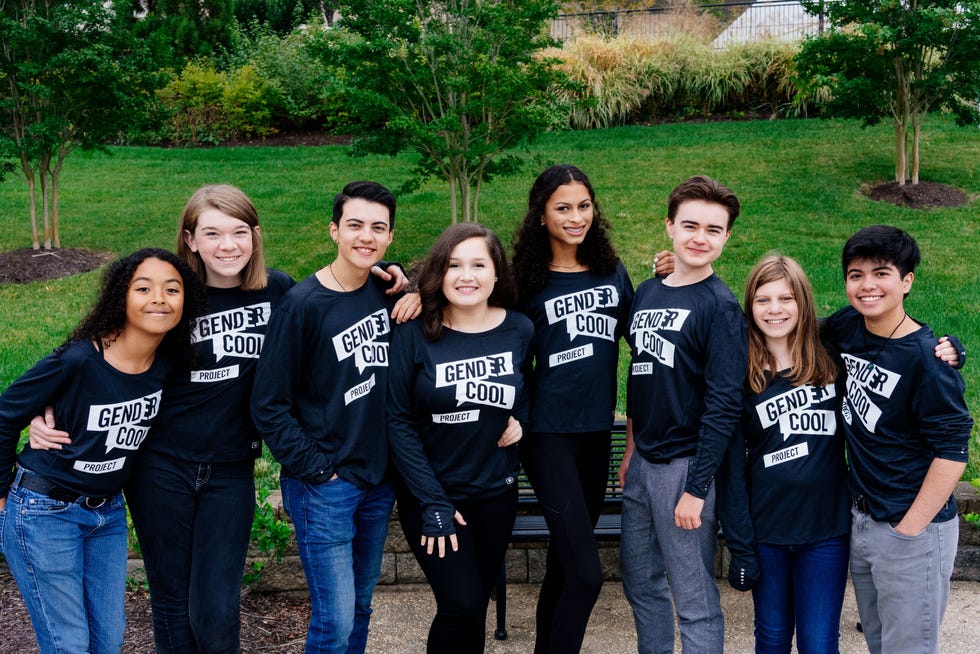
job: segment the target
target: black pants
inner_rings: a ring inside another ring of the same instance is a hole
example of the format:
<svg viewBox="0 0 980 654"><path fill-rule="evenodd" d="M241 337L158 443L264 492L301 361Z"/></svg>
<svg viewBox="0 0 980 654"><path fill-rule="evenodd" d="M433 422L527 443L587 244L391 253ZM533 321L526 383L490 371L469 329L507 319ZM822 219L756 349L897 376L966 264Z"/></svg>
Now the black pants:
<svg viewBox="0 0 980 654"><path fill-rule="evenodd" d="M610 431L570 434L529 434L520 445L522 463L542 508L550 533L550 540L546 562L546 570L537 605L535 654L555 653L566 654L579 653L590 616L601 589L603 578L594 531L602 506L607 483L610 452Z"/></svg>
<svg viewBox="0 0 980 654"><path fill-rule="evenodd" d="M153 453L139 453L125 493L139 541L149 584L156 649L158 654L233 654L239 652L241 581L255 506L254 461L213 464L185 461Z"/></svg>
<svg viewBox="0 0 980 654"><path fill-rule="evenodd" d="M398 514L405 536L433 591L437 605L437 611L428 632L427 653L479 654L484 652L486 633L486 616L490 595L507 548L516 512L517 490L516 485L503 494L488 498L455 502L455 507L468 525L455 525L459 551L452 551L447 538L445 558L439 558L438 553L428 554L421 544L421 513L417 500L402 487L398 493Z"/></svg>

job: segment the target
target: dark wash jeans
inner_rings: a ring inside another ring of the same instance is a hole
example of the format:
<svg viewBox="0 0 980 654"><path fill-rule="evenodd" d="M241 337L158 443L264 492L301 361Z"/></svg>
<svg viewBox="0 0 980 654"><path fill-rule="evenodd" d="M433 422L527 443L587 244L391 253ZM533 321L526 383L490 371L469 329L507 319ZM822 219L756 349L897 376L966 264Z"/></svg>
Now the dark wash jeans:
<svg viewBox="0 0 980 654"><path fill-rule="evenodd" d="M186 461L144 451L139 455L125 493L139 541L149 584L157 653L202 654L238 653L240 649L240 587L255 507L254 462L208 463Z"/></svg>
<svg viewBox="0 0 980 654"><path fill-rule="evenodd" d="M761 574L752 590L755 612L756 654L790 654L795 628L798 651L802 654L838 654L839 627L848 569L849 539L846 535L806 545L777 545L758 543L757 548Z"/></svg>

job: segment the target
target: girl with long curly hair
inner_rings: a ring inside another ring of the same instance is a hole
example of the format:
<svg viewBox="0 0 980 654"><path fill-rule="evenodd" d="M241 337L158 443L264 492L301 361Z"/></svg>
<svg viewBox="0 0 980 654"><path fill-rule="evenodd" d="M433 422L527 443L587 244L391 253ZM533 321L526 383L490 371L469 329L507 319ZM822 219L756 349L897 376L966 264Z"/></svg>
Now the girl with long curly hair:
<svg viewBox="0 0 980 654"><path fill-rule="evenodd" d="M107 270L97 302L64 343L19 378L0 397L0 543L15 580L24 597L41 653L60 651L118 652L123 644L127 546L126 509L120 492L131 472L135 456L159 412L164 382L177 365L188 362L191 326L206 304L193 271L170 251L145 248L112 264ZM37 450L26 446L16 453L21 430L49 404L53 405L55 425L75 435L71 445L62 449Z"/></svg>
<svg viewBox="0 0 980 654"><path fill-rule="evenodd" d="M537 606L535 652L579 652L587 624L602 585L603 575L593 531L602 506L608 476L611 432L617 396L617 369L619 349L633 295L633 285L609 238L607 221L602 215L590 179L575 166L564 164L551 167L539 174L530 191L527 212L515 238L513 265L519 293L518 308L532 320L535 330L530 429L521 446L521 461L542 505L551 536L544 578Z"/></svg>

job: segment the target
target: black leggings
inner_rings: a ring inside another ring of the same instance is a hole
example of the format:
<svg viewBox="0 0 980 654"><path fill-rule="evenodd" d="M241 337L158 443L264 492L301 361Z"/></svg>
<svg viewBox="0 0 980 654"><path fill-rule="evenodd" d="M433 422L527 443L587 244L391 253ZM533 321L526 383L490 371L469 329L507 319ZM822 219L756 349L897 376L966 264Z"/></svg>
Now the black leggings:
<svg viewBox="0 0 980 654"><path fill-rule="evenodd" d="M459 551L453 552L447 539L445 557L440 559L436 551L429 555L421 545L421 516L418 501L402 487L398 493L398 515L404 534L432 589L437 603L437 611L429 630L427 648L429 654L449 653L478 654L484 652L486 633L486 616L489 599L506 552L516 513L517 489L515 484L504 493L485 499L472 499L453 503L468 525L455 524Z"/></svg>
<svg viewBox="0 0 980 654"><path fill-rule="evenodd" d="M607 482L610 451L610 431L570 434L531 434L522 441L520 447L522 463L542 508L550 533L545 574L537 605L535 654L555 653L572 654L580 651L588 621L602 586L603 575L593 531L602 507Z"/></svg>

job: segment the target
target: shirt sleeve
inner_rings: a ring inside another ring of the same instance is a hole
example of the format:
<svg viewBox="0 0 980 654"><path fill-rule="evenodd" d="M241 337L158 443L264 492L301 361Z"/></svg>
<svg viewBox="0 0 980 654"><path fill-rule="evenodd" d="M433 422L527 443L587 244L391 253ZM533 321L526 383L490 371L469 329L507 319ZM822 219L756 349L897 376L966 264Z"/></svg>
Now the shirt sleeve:
<svg viewBox="0 0 980 654"><path fill-rule="evenodd" d="M0 397L0 497L5 497L13 480L17 449L21 432L34 417L42 414L46 405L54 401L66 384L67 377L60 355L56 350L41 360L8 387Z"/></svg>
<svg viewBox="0 0 980 654"><path fill-rule="evenodd" d="M422 534L426 536L447 536L455 533L454 508L432 469L416 427L414 401L415 385L421 366L415 359L415 337L421 337L421 331L411 323L404 327L396 328L393 333L389 353L388 396L386 410L390 454L395 465L412 494L419 500L422 513Z"/></svg>
<svg viewBox="0 0 980 654"><path fill-rule="evenodd" d="M305 433L294 413L294 405L302 377L302 367L305 363L304 348L305 341L301 321L292 309L278 308L271 316L261 354L256 370L251 399L251 413L256 426L274 456L286 470L306 481L317 483L329 480L334 474L333 461L317 448L312 438Z"/></svg>
<svg viewBox="0 0 980 654"><path fill-rule="evenodd" d="M960 462L967 462L970 436L973 423L964 399L965 386L960 373L944 362L934 357L932 351L923 351L922 356L925 368L920 389L915 395L914 411L918 417L921 434L931 446L937 458ZM928 343L922 349L928 350Z"/></svg>
<svg viewBox="0 0 980 654"><path fill-rule="evenodd" d="M721 524L725 544L731 555L728 578L731 586L742 591L749 590L758 578L760 570L755 545L754 530L751 520L746 474L747 456L743 428L739 423L726 449L722 465L717 473L717 499L719 520Z"/></svg>
<svg viewBox="0 0 980 654"><path fill-rule="evenodd" d="M737 425L741 411L742 390L747 372L747 332L745 318L737 303L733 301L711 313L706 348L704 414L702 418L695 459L685 487L685 492L702 499L707 496L714 476L720 466L729 441Z"/></svg>

